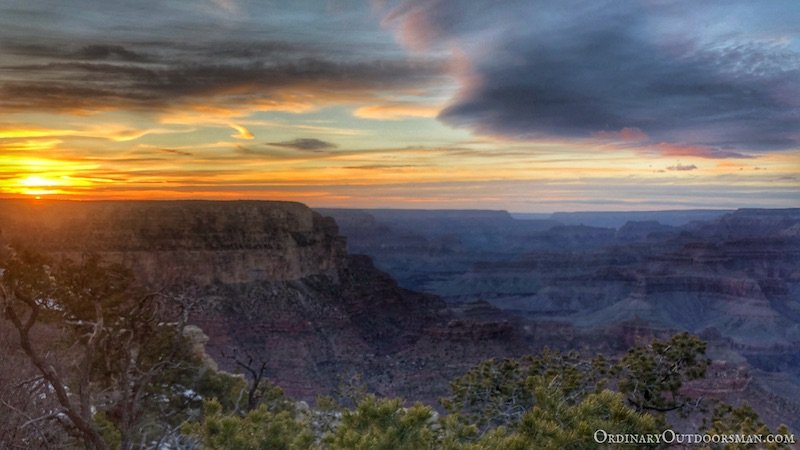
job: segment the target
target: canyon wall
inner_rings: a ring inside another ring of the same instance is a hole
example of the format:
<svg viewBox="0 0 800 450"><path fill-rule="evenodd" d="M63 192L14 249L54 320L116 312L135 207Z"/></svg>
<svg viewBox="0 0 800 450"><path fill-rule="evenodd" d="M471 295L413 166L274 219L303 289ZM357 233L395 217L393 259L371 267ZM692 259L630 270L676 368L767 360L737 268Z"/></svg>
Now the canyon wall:
<svg viewBox="0 0 800 450"><path fill-rule="evenodd" d="M133 268L140 280L146 283L162 284L187 278L204 285L216 281L227 283L242 283L263 280L294 280L321 273L334 273L346 257L344 237L339 236L335 222L312 211L300 203L239 201L232 202L170 201L91 202L4 200L0 202L0 229L7 240L23 242L26 246L43 251L75 257L85 253L95 253L110 261L119 262Z"/></svg>
<svg viewBox="0 0 800 450"><path fill-rule="evenodd" d="M690 388L727 400L748 400L772 424L791 419L779 411L800 409L800 357L796 349L800 341L800 251L798 211L739 211L705 223L695 222L679 228L650 221L629 223L617 229L561 224L546 220L520 221L503 212L405 212L333 211L348 234L347 242L333 220L298 203L241 201L87 202L1 200L0 227L4 240L39 250L55 258L77 258L89 252L133 268L140 281L153 287L188 286L201 301L191 320L208 335L207 350L223 369L237 371L235 359L266 363L268 376L295 398L310 399L319 394L332 394L355 379L376 393L432 402L448 393L448 382L482 360L531 353L545 347L616 355L650 337L665 338L678 331L689 330L706 339L719 368L708 384L696 383ZM347 254L348 241L351 248L374 256L388 274L375 267L370 257ZM421 293L403 288L395 279L431 292Z"/></svg>
<svg viewBox="0 0 800 450"><path fill-rule="evenodd" d="M447 211L415 211L325 210L340 222L351 249L373 256L378 266L397 278L404 287L441 296L453 309L478 299L516 318L525 327L532 347L579 348L586 345L595 350L617 355L647 335L663 336L683 330L699 335L709 342L710 355L724 366L748 372L747 389L724 391L741 381L734 371L715 373L710 387L700 387L729 402L750 401L770 423L790 422L795 428L800 427L800 416L779 412L800 410L800 278L800 209L744 209L735 211L709 211L626 213L576 213L533 216L535 220L521 220L491 212L460 215Z"/></svg>
<svg viewBox="0 0 800 450"><path fill-rule="evenodd" d="M77 202L0 200L0 228L6 241L43 252L54 258L77 258L92 252L111 262L119 262L131 267L140 281L157 289L179 284L202 300L190 320L209 337L205 347L221 368L237 371L236 360L251 360L257 365L266 362L268 376L294 398L313 399L316 394L331 394L356 378L373 392L434 402L447 392L447 381L488 357L524 354L527 345L521 333L500 318L485 320L462 318L437 297L400 288L391 277L375 268L368 256L349 256L335 222L298 203L237 201L233 202L177 201L151 202Z"/></svg>

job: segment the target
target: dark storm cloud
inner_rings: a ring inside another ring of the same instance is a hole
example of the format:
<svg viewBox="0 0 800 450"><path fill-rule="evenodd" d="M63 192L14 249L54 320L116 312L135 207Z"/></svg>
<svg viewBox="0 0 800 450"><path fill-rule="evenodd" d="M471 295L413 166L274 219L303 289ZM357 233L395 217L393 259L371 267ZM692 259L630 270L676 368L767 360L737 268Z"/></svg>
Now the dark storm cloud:
<svg viewBox="0 0 800 450"><path fill-rule="evenodd" d="M439 118L452 125L469 127L483 133L525 138L549 136L584 137L627 129L640 129L652 144L664 143L705 146L709 155L751 151L796 148L800 145L800 61L797 24L800 20L800 9L794 1L777 1L769 6L743 0L728 0L704 7L688 0L619 2L541 1L440 0L433 2L411 0L394 9L384 21L413 46L434 46L441 42L459 46L470 62L464 88Z"/></svg>
<svg viewBox="0 0 800 450"><path fill-rule="evenodd" d="M289 141L270 143L268 145L293 149L297 150L317 152L325 150L335 149L338 146L332 143L314 138L299 138Z"/></svg>

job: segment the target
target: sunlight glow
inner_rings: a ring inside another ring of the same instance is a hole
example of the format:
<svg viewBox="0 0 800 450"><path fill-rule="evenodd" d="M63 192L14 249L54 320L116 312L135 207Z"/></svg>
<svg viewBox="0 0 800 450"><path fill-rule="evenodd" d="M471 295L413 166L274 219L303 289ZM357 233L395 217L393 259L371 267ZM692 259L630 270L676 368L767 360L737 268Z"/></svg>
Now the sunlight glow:
<svg viewBox="0 0 800 450"><path fill-rule="evenodd" d="M31 175L17 180L17 185L22 186L16 190L16 193L32 196L41 197L39 196L56 194L62 192L60 189L56 189L57 187L62 186L67 183L63 180L60 180L38 175Z"/></svg>
<svg viewBox="0 0 800 450"><path fill-rule="evenodd" d="M10 194L30 196L39 196L74 193L74 189L79 189L83 190L93 187L95 184L92 179L75 177L69 175L51 174L38 174L23 175L5 181L0 189L0 192L4 192Z"/></svg>

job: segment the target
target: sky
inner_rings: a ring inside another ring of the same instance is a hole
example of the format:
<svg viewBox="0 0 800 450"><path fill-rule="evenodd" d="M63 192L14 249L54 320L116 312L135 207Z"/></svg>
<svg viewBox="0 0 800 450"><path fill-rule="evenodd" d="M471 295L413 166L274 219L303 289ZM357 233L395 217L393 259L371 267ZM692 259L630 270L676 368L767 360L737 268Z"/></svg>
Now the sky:
<svg viewBox="0 0 800 450"><path fill-rule="evenodd" d="M0 5L0 197L95 199L262 199L299 201L315 207L504 209L517 212L596 210L639 210L800 206L800 3L795 0L629 0L311 0L157 0L4 0Z"/></svg>

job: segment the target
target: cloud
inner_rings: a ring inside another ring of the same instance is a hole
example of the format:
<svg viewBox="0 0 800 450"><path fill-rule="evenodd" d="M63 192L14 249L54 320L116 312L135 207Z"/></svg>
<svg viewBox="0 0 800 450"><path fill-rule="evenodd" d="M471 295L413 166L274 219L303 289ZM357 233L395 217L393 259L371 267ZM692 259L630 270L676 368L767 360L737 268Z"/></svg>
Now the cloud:
<svg viewBox="0 0 800 450"><path fill-rule="evenodd" d="M136 140L148 135L160 135L192 132L193 128L135 128L119 124L109 123L100 125L77 127L71 129L59 128L47 128L24 124L0 124L0 141L11 139L33 139L74 137L98 139L105 139L118 142L124 142Z"/></svg>
<svg viewBox="0 0 800 450"><path fill-rule="evenodd" d="M617 141L639 143L647 142L649 139L646 133L644 133L640 128L635 128L625 127L618 131L607 131L605 130L594 133L593 136L602 140Z"/></svg>
<svg viewBox="0 0 800 450"><path fill-rule="evenodd" d="M143 62L149 60L146 56L127 49L120 45L110 45L94 44L83 47L72 55L77 59L90 60L110 60L134 62Z"/></svg>
<svg viewBox="0 0 800 450"><path fill-rule="evenodd" d="M393 170L424 167L422 165L416 164L363 164L365 165L346 166L342 167L346 169L365 170Z"/></svg>
<svg viewBox="0 0 800 450"><path fill-rule="evenodd" d="M439 50L454 47L467 62L461 75L462 88L438 117L449 125L469 128L479 133L525 139L548 137L586 138L626 130L639 130L638 137L649 136L650 142L721 149L708 155L715 157L725 151L734 153L792 149L800 146L800 58L796 43L800 11L792 1L779 1L769 6L746 0L733 0L701 5L688 0L619 2L610 0L587 2L576 0L534 2L511 0L499 3L489 0L407 0L387 13L383 22L414 49Z"/></svg>
<svg viewBox="0 0 800 450"><path fill-rule="evenodd" d="M19 56L57 60L100 61L141 62L146 62L151 59L148 55L130 50L123 45L91 44L78 47L68 45L47 45L24 42L10 41L2 45L3 50L6 54Z"/></svg>
<svg viewBox="0 0 800 450"><path fill-rule="evenodd" d="M698 167L697 166L693 164L689 165L684 165L680 163L676 164L677 165L667 167L667 170L674 171L690 171L698 169Z"/></svg>
<svg viewBox="0 0 800 450"><path fill-rule="evenodd" d="M237 132L230 136L239 139L250 140L254 139L254 135L246 128L242 126L234 124L229 125Z"/></svg>
<svg viewBox="0 0 800 450"><path fill-rule="evenodd" d="M166 148L162 148L158 150L162 151L160 152L166 153L173 154L181 156L194 156L194 154L193 153L181 150Z"/></svg>
<svg viewBox="0 0 800 450"><path fill-rule="evenodd" d="M719 148L700 145L685 145L677 144L661 143L653 146L662 156L681 156L714 159L742 159L753 158L751 154L746 154L726 149Z"/></svg>
<svg viewBox="0 0 800 450"><path fill-rule="evenodd" d="M45 138L20 139L12 138L0 138L0 149L4 152L23 152L27 153L32 152L41 152L51 150L59 146L63 142L61 139Z"/></svg>
<svg viewBox="0 0 800 450"><path fill-rule="evenodd" d="M300 138L289 141L270 143L268 145L293 149L298 150L316 152L320 152L324 150L329 150L337 148L337 145L333 144L333 143L313 138Z"/></svg>
<svg viewBox="0 0 800 450"><path fill-rule="evenodd" d="M126 46L91 44L64 51L51 44L11 45L14 64L6 62L0 75L0 110L62 112L82 114L119 110L152 111L167 113L201 108L236 111L239 117L261 110L303 112L335 103L375 102L380 91L409 92L440 80L444 71L444 63L430 58L405 58L338 52L323 53L309 46L276 42L229 42L221 43L209 42L188 46L172 42L130 43Z"/></svg>
<svg viewBox="0 0 800 450"><path fill-rule="evenodd" d="M376 120L398 120L408 118L428 118L437 116L441 108L436 106L416 104L405 102L387 102L387 103L363 106L356 109L353 114L357 117Z"/></svg>

